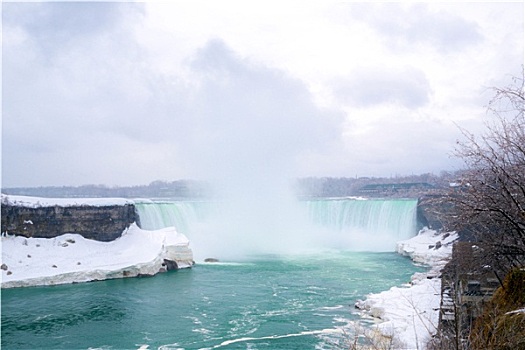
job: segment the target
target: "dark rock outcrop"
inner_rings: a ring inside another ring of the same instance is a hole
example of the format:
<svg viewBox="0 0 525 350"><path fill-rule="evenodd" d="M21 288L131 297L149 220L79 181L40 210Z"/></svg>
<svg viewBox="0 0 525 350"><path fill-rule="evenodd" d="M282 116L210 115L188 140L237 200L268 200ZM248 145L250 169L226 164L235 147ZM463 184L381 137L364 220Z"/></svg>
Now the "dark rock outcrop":
<svg viewBox="0 0 525 350"><path fill-rule="evenodd" d="M443 197L435 195L435 196L426 195L419 198L417 208L418 230L424 226L437 231L443 229L443 223L440 216L440 212L444 211L446 206L441 199Z"/></svg>
<svg viewBox="0 0 525 350"><path fill-rule="evenodd" d="M166 259L164 259L163 267L164 265L168 271L174 270L178 270L179 268L177 262L172 260Z"/></svg>
<svg viewBox="0 0 525 350"><path fill-rule="evenodd" d="M40 238L51 238L68 233L79 234L86 238L101 241L111 241L119 237L130 224L136 221L135 207L131 204L104 206L89 206L85 205L75 206L57 206L31 207L19 206L2 203L1 210L1 232L20 236Z"/></svg>

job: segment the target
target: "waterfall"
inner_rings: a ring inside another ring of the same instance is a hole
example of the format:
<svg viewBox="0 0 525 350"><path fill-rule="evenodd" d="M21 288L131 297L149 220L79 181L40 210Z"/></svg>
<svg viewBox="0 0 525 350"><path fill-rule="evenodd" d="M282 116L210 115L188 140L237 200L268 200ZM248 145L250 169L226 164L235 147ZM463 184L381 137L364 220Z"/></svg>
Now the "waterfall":
<svg viewBox="0 0 525 350"><path fill-rule="evenodd" d="M205 221L210 212L213 202L197 201L163 201L159 202L147 201L136 201L135 207L139 217L139 223L140 227L146 230L154 230L163 228L173 226L180 232L186 234L190 231L193 225Z"/></svg>
<svg viewBox="0 0 525 350"><path fill-rule="evenodd" d="M356 230L373 235L387 235L399 240L409 238L415 234L417 229L417 199L368 199L364 200L344 198L346 199L325 199L302 201L302 206L307 212L307 216L313 224L329 229L345 232ZM210 215L220 210L220 202L202 201L166 201L161 202L145 201L135 203L142 229L153 230L174 225L182 233L189 233L193 226L199 223L205 222Z"/></svg>
<svg viewBox="0 0 525 350"><path fill-rule="evenodd" d="M308 211L308 215L315 224L340 231L345 231L358 230L373 235L385 235L394 238L398 240L410 238L416 233L417 227L417 199L391 199L387 200L381 199L340 199L324 200L307 200L306 205Z"/></svg>

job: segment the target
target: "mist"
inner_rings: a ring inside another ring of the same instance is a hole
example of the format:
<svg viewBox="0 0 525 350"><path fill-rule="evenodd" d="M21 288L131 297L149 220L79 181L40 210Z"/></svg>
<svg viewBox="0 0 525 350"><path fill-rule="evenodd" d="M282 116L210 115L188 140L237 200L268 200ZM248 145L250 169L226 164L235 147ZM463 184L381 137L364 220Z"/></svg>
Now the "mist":
<svg viewBox="0 0 525 350"><path fill-rule="evenodd" d="M305 155L324 154L342 146L340 141L342 114L319 109L305 85L281 71L267 68L237 56L221 40L213 40L200 50L190 65L200 79L195 85L193 99L207 101L204 105L192 101L191 106L201 106L188 111L192 115L182 142L185 165L209 181L216 192L217 208L204 224L200 225L189 235L198 260L210 257L222 260L240 260L258 255L275 254L283 255L312 253L324 250L345 248L355 250L391 251L395 246L396 237L378 234L371 238L369 232L346 232L313 224L304 203L300 203L292 189L292 183L299 176Z"/></svg>
<svg viewBox="0 0 525 350"><path fill-rule="evenodd" d="M293 247L298 247L297 241L307 241L306 236L298 233L305 218L292 191L291 183L298 174L299 159L306 153L323 152L337 146L341 116L335 113L321 110L313 104L311 95L302 83L277 70L272 70L238 57L221 41L215 40L210 42L200 51L190 65L201 78L194 98L204 100L206 104L191 103L195 106L202 106L191 110L192 118L183 142L185 164L211 183L221 204L220 213L214 217L205 234L206 246L212 246L217 255L236 252L241 253L280 253ZM194 247L201 242L193 240ZM203 247L196 247L197 252Z"/></svg>

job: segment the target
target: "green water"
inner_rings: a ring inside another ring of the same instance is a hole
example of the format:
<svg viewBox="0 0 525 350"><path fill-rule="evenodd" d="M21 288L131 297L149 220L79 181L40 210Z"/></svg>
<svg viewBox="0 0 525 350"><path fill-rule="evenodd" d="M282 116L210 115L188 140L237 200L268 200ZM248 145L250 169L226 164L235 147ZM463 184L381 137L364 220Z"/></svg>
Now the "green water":
<svg viewBox="0 0 525 350"><path fill-rule="evenodd" d="M421 268L415 267L409 259L393 253L333 252L327 254L285 258L274 256L268 256L241 263L199 264L190 269L171 272L148 278L123 279L80 284L2 290L1 349L85 349L92 348L115 349L136 349L147 344L149 349L334 349L341 340L341 334L328 334L322 330L348 327L347 332L352 333L348 321L360 319L353 306L355 301L372 292L377 292L409 281L412 274Z"/></svg>

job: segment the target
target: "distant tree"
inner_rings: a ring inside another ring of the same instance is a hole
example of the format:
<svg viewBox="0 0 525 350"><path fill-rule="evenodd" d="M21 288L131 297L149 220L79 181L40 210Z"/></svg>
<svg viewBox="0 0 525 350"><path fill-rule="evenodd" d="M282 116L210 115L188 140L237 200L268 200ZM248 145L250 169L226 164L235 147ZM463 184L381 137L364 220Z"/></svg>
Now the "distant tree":
<svg viewBox="0 0 525 350"><path fill-rule="evenodd" d="M513 78L513 84L504 88L494 88L494 96L487 109L494 118L487 123L486 132L478 137L467 131L462 130L465 140L458 143L455 154L465 162L466 168L454 193L450 194L447 199L453 204L452 228L465 231L474 236L483 252L484 264L493 264L505 272L512 267L525 265L525 113L524 78Z"/></svg>

